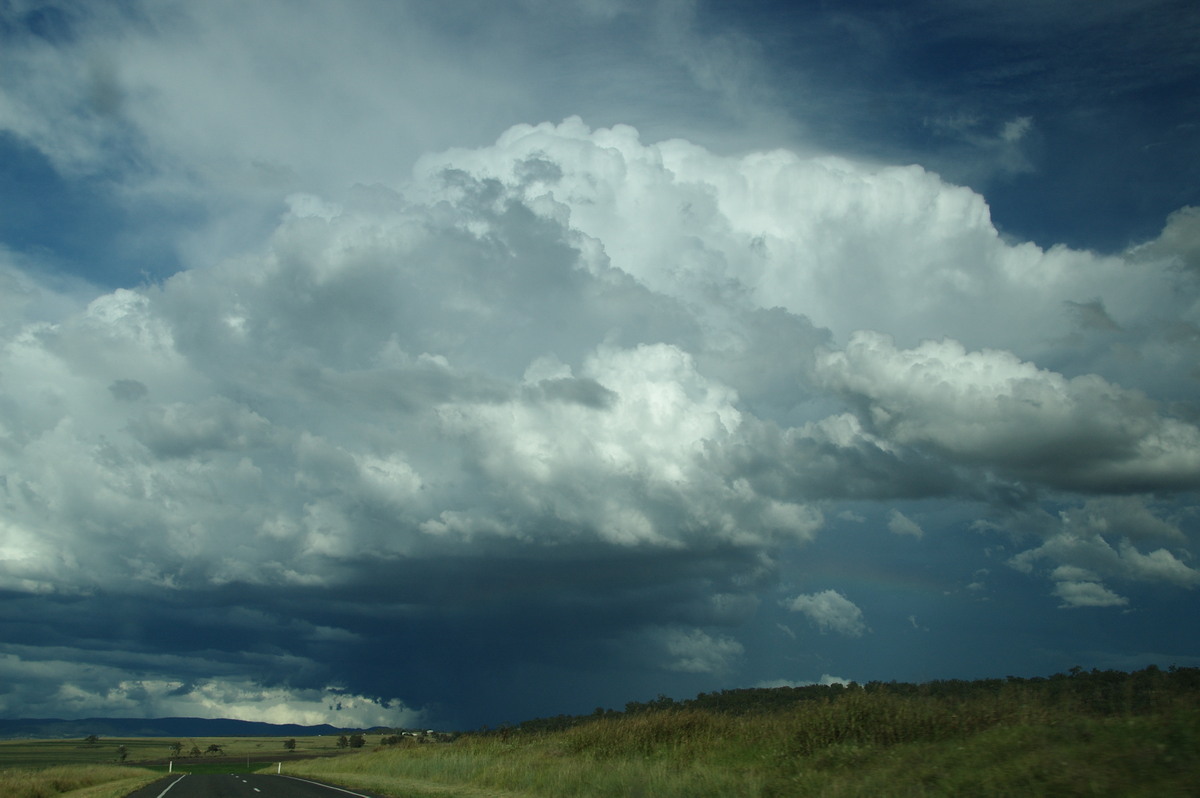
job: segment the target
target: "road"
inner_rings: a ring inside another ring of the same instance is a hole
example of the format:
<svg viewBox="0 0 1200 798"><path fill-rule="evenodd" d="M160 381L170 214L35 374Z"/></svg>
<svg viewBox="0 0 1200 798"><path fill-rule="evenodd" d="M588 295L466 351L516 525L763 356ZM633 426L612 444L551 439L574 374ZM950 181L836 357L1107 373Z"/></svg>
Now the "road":
<svg viewBox="0 0 1200 798"><path fill-rule="evenodd" d="M192 775L171 775L129 794L128 798L377 798L377 794L361 790L352 790L329 786L290 776L249 774L239 775L222 775L196 774Z"/></svg>

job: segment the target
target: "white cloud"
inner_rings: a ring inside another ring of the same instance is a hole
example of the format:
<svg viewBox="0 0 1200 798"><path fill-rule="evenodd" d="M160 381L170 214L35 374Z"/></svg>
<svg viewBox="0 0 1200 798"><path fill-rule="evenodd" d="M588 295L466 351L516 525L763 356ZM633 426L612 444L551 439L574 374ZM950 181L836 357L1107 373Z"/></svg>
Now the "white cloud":
<svg viewBox="0 0 1200 798"><path fill-rule="evenodd" d="M1106 312L1128 330L1140 304L1160 295L1169 251L1183 251L1187 218L1174 219L1155 250L1139 250L1137 274L1118 259L1008 245L994 235L981 197L916 169L883 169L780 151L725 158L680 140L644 145L631 127L592 130L576 118L558 125L515 126L488 147L429 155L402 188L362 187L335 201L298 194L263 248L178 274L158 286L102 294L83 307L10 269L25 320L3 319L3 466L10 511L3 548L6 583L73 590L131 577L141 585L328 584L335 566L367 550L386 556L420 556L486 541L510 546L599 544L671 550L768 547L811 540L824 523L821 499L951 495L1009 481L1076 490L1185 489L1200 476L1200 432L1154 400L1096 375L1065 376L1003 349L970 350L950 339L902 348L881 333L857 332L840 351L800 313L845 332L866 323L905 328L904 317L954 329L960 307L985 321L971 332L1026 346L1045 330L1070 331L1069 315L1038 331L1019 315L1073 295L1082 269L1091 268ZM1131 540L1183 546L1180 528L1116 499L1096 507ZM1182 551L1132 549L1119 552L1120 570L1185 585L1192 579ZM888 308L866 308L854 275L889 296ZM896 510L888 528L915 535L922 527ZM1178 297L1163 304L1166 313L1187 316ZM993 332L986 315L1011 316ZM31 528L46 545L24 544Z"/></svg>
<svg viewBox="0 0 1200 798"><path fill-rule="evenodd" d="M1054 594L1063 600L1059 608L1126 606L1129 600L1118 595L1104 586L1096 573L1074 565L1062 565L1055 568L1050 575L1055 582Z"/></svg>
<svg viewBox="0 0 1200 798"><path fill-rule="evenodd" d="M813 594L802 594L784 602L784 606L793 611L802 613L818 626L822 632L832 631L850 637L860 637L868 630L860 608L836 590L827 590Z"/></svg>
<svg viewBox="0 0 1200 798"><path fill-rule="evenodd" d="M1187 589L1200 586L1200 572L1188 564L1191 556L1182 533L1174 524L1160 518L1146 499L1139 497L1105 497L1062 510L1057 517L1026 515L1013 520L1023 530L1036 532L1043 538L1039 545L1017 553L1008 560L1009 565L1025 573L1032 573L1043 564L1050 569L1048 576L1056 582L1055 593L1065 600L1064 606L1113 606L1127 604L1128 600L1103 587L1102 580L1118 580L1128 583L1162 584ZM1160 547L1146 552L1138 547L1138 543L1168 542L1175 550Z"/></svg>
<svg viewBox="0 0 1200 798"><path fill-rule="evenodd" d="M404 185L378 185L377 146L353 133L331 174L372 177L372 186L322 191L334 176L305 177L267 194L292 198L273 231L253 247L152 285L79 299L77 288L56 292L6 263L0 314L0 488L7 514L0 528L0 585L24 592L81 594L114 585L146 595L254 587L343 590L379 573L486 555L489 568L546 561L578 567L580 588L637 583L600 605L670 580L672 601L638 607L660 631L655 663L682 673L722 673L745 653L736 639L673 625L679 605L700 625L746 618L777 550L813 540L833 499L1034 497L1039 491L1191 491L1200 481L1200 437L1186 369L1162 370L1191 356L1198 294L1190 268L1192 215L1173 217L1159 241L1121 258L1007 242L996 233L983 198L917 167L884 167L778 151L726 157L679 139L646 145L631 126L595 129L570 117L562 123L513 126L493 144L426 155ZM1096 575L1054 578L1068 605L1124 601L1099 580L1130 579L1194 587L1184 524L1130 498L1096 497L1047 525L1040 544L1012 558L1018 568L1074 566ZM269 96L263 85L235 90L228 108L211 107L217 91L201 73L197 111L218 134L211 145L171 126L180 102L149 71L165 53L133 50L135 64L114 67L137 122L163 164L186 152L197 173L231 181L271 147L253 133L226 153L219 143L246 132L236 108ZM824 631L858 637L868 631L859 607L830 589L786 602ZM67 127L44 145L64 170L106 161L94 134ZM313 158L308 149L336 123L322 119L280 147L281 173ZM405 618L433 611L452 586L405 593ZM640 559L591 577L578 563L615 552ZM305 124L288 102L259 110L270 126ZM165 105L164 129L147 117L137 86ZM893 509L889 530L921 538L922 525ZM209 10L185 24L206 42L217 34ZM232 58L247 58L248 42L235 31ZM169 86L188 80L181 66L170 66ZM527 585L497 580L505 592L521 596ZM316 93L330 92L337 74L317 80Z"/></svg>
<svg viewBox="0 0 1200 798"><path fill-rule="evenodd" d="M752 544L778 538L807 539L822 524L819 512L803 505L758 497L744 480L727 481L711 455L736 438L741 421L735 391L701 376L689 355L670 345L643 345L629 351L602 347L583 363L580 380L569 376L532 383L533 391L508 403L446 404L437 411L444 429L478 453L480 467L496 485L506 485L508 494L536 511L546 508L562 526L556 534L594 535L611 543L679 545L694 536ZM602 396L602 403L546 400L552 394Z"/></svg>
<svg viewBox="0 0 1200 798"><path fill-rule="evenodd" d="M1197 294L1194 284L1181 294L1178 276L1163 257L1146 254L1135 275L1124 258L1005 242L992 224L986 201L979 195L915 167L874 167L846 160L776 151L724 158L680 139L644 145L629 126L593 131L573 117L558 125L516 126L489 148L454 150L421 159L417 172L424 177L450 167L521 188L538 212L569 217L570 227L601 243L610 263L654 290L712 309L714 299L785 309L803 315L844 341L856 330L883 330L908 347L924 338L951 337L971 345L1010 349L1032 359L1056 352L1075 331L1068 303L1100 302L1115 323L1129 330L1123 343L1141 350L1158 330L1126 323L1154 315L1170 325L1172 317L1196 316L1187 297ZM534 158L557 166L554 181L522 181L523 166ZM1119 368L1119 360L1108 358L1105 367Z"/></svg>
<svg viewBox="0 0 1200 798"><path fill-rule="evenodd" d="M893 534L914 537L918 539L922 538L925 534L923 529L915 522L896 509L892 509L889 514L888 519L888 528Z"/></svg>
<svg viewBox="0 0 1200 798"><path fill-rule="evenodd" d="M826 686L837 684L845 686L851 684L850 680L828 674L823 674L817 681L797 681L781 679L762 681L755 684L755 688L765 688L767 689L785 687L804 687L816 685L822 685Z"/></svg>
<svg viewBox="0 0 1200 798"><path fill-rule="evenodd" d="M699 629L672 628L661 631L661 642L667 658L663 666L669 670L691 673L718 673L728 671L742 656L744 652L743 646L735 640L724 635L714 637Z"/></svg>
<svg viewBox="0 0 1200 798"><path fill-rule="evenodd" d="M1153 263L1160 260L1166 260L1183 269L1194 271L1200 269L1200 207L1186 206L1170 214L1158 238L1134 248L1129 254L1137 261L1144 263Z"/></svg>
<svg viewBox="0 0 1200 798"><path fill-rule="evenodd" d="M311 725L328 724L341 727L420 726L423 715L395 700L383 702L330 687L323 689L297 689L259 684L245 678L212 678L184 681L156 674L133 676L124 668L91 664L85 665L70 659L26 658L14 653L0 654L0 676L8 685L19 686L19 693L0 693L0 713L12 717L180 717L227 718L271 723Z"/></svg>
<svg viewBox="0 0 1200 798"><path fill-rule="evenodd" d="M816 369L826 385L862 406L860 418L867 429L895 444L933 447L955 463L983 467L1064 488L1103 491L1157 486L1182 488L1200 481L1200 430L1190 423L1158 414L1156 405L1139 392L1124 389L1095 375L1068 378L998 350L967 351L955 340L927 341L912 349L897 349L889 337L876 333L858 332L844 350L819 354Z"/></svg>
<svg viewBox="0 0 1200 798"><path fill-rule="evenodd" d="M1013 118L1005 124L1001 132L1001 139L1007 143L1014 143L1022 139L1029 131L1032 127L1032 117L1024 116Z"/></svg>
<svg viewBox="0 0 1200 798"><path fill-rule="evenodd" d="M1056 584L1054 593L1063 600L1062 608L1124 606L1128 604L1128 599L1120 596L1105 587L1101 583L1093 581L1061 581Z"/></svg>

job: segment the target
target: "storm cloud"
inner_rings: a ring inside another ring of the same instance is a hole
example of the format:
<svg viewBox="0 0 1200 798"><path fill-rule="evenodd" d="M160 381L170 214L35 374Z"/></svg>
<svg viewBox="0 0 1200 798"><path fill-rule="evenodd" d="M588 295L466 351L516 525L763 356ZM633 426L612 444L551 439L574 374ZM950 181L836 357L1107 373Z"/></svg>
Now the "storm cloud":
<svg viewBox="0 0 1200 798"><path fill-rule="evenodd" d="M1160 220L1160 234L1108 253L1023 240L998 230L985 195L922 167L790 146L728 148L728 129L707 142L649 135L628 124L591 125L579 116L498 124L516 82L496 87L468 56L423 87L400 87L363 128L339 119L378 105L379 78L355 60L324 72L287 49L332 20L317 3L263 53L267 73L238 62L249 53L239 32L218 60L216 17L200 10L149 34L123 17L58 10L71 42L26 33L9 56L57 93L5 84L0 122L62 174L89 180L126 150L145 154L122 174L125 203L186 194L242 208L244 224L215 209L175 243L178 269L122 285L46 271L13 246L0 252L0 625L0 713L13 715L204 715L351 725L475 724L589 709L653 694L765 683L970 674L952 628L968 594L1020 617L1036 606L1051 627L1087 612L1148 612L1194 603L1200 408L1194 400L1200 351L1200 216L1187 206ZM454 136L458 107L433 116L428 131L398 109L459 90L484 102L491 141ZM728 110L736 104L689 28L660 53ZM935 626L944 615L944 662L882 674L883 649ZM619 3L573 6L572 25L614 26L639 14ZM333 39L383 46L359 14L332 23ZM765 67L732 39L722 39L737 81ZM132 47L117 62L89 59L79 41ZM444 22L400 3L392 13L442 32ZM1022 116L1000 138L1015 148L1038 124ZM176 72L158 70L185 34L192 36ZM48 121L77 101L71 91L93 98L52 129ZM1110 656L1136 656L1161 643L1145 638ZM296 126L304 133L264 143L259 132ZM261 31L270 4L248 14L248 31ZM524 71L519 54L491 50L510 70ZM90 63L83 84L63 76L72 63ZM341 138L333 159L320 158L321 142ZM941 588L904 599L922 579Z"/></svg>

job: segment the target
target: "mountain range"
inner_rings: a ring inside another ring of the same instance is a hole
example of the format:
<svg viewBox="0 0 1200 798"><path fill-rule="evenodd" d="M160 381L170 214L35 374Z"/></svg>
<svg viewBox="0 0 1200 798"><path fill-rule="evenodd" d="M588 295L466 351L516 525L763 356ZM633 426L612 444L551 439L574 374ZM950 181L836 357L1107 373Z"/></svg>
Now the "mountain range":
<svg viewBox="0 0 1200 798"><path fill-rule="evenodd" d="M277 724L240 720L179 717L161 718L91 718L71 720L55 719L0 719L0 739L57 739L77 737L84 738L93 735L100 737L216 737L239 736L305 736L340 733L344 730L326 724L310 726L294 724Z"/></svg>

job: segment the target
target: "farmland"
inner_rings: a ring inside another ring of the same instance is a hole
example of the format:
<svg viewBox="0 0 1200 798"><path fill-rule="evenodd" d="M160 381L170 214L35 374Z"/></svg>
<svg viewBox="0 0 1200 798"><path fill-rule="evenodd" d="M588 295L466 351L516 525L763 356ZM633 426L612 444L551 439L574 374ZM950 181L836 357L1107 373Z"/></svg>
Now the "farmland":
<svg viewBox="0 0 1200 798"><path fill-rule="evenodd" d="M336 736L310 737L194 737L172 738L101 738L93 742L77 739L0 741L0 770L17 767L32 768L66 764L146 764L164 767L173 760L177 769L190 769L218 760L223 763L248 759L253 763L274 762L304 756L325 756L340 753ZM288 750L283 746L288 739L295 739L295 750ZM172 747L176 742L182 746L179 754L174 753ZM219 752L208 751L214 745L220 748ZM121 755L122 747L126 753L123 761Z"/></svg>
<svg viewBox="0 0 1200 798"><path fill-rule="evenodd" d="M168 771L198 773L251 772L273 763L293 761L299 758L336 755L347 750L338 746L338 736L305 737L221 737L68 739L0 741L0 794L7 798L50 798L61 794L81 798L117 798L161 776ZM284 747L288 740L295 740L294 751ZM174 744L180 745L180 754L175 753Z"/></svg>

